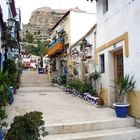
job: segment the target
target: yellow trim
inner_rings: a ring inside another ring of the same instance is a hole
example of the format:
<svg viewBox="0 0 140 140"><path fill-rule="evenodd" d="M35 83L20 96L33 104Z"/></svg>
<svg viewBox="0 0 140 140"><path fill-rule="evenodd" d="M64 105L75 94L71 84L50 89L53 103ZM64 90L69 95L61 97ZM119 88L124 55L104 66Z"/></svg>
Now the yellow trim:
<svg viewBox="0 0 140 140"><path fill-rule="evenodd" d="M120 36L118 36L118 37L103 45L96 49L96 64L98 64L98 53L103 50L108 48L113 45L124 40L124 46L125 56L128 57L129 56L129 52L128 39L128 32L125 33Z"/></svg>

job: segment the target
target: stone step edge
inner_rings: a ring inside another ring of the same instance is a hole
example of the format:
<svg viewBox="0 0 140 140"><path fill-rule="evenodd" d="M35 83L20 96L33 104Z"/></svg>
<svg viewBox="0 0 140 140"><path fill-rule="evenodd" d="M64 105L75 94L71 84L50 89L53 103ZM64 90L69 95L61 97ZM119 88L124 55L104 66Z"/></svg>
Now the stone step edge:
<svg viewBox="0 0 140 140"><path fill-rule="evenodd" d="M111 139L107 139L110 140L114 140L112 139L113 137L111 136L115 136L114 137L119 139L117 140L129 140L140 139L140 129L135 127L126 127L124 128L120 128L107 130L93 131L86 132L72 133L64 134L50 135L46 136L47 140L61 140L59 139L64 140L85 140L83 139L88 140L86 139L91 140L97 140L101 138L102 140L108 140L106 139L108 138L106 137L111 137ZM123 137L120 139L120 134Z"/></svg>
<svg viewBox="0 0 140 140"><path fill-rule="evenodd" d="M99 130L112 129L124 127L130 127L134 126L134 118L128 117L130 118L115 118L103 120L89 121L79 122L73 123L75 122L71 123L59 124L47 125L46 128L49 133L50 134L54 135L56 134L60 134L73 133L82 132L95 131Z"/></svg>

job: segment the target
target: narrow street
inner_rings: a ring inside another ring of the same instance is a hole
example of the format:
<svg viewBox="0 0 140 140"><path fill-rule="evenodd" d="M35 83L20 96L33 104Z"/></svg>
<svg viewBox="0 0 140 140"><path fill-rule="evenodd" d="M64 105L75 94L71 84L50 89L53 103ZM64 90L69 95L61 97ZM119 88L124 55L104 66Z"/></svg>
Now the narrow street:
<svg viewBox="0 0 140 140"><path fill-rule="evenodd" d="M48 130L50 135L42 139L47 140L55 140L72 139L71 136L73 139L79 140L85 137L85 140L88 136L93 137L94 133L94 139L99 140L95 137L100 137L107 134L109 138L106 140L113 140L110 136L115 136L112 138L117 138L119 133L120 137L122 134L124 139L118 139L121 140L125 140L129 132L130 134L130 138L132 138L131 132L136 139L138 132L140 136L140 130L134 127L134 119L129 117L121 119L116 117L113 109L109 108L97 108L86 101L83 100L78 97L73 96L69 94L66 94L59 88L51 86L47 78L47 74L37 74L37 71L23 71L21 82L21 86L17 93L15 97L14 103L8 108L8 122L12 122L13 118L18 115L22 115L30 111L39 111L43 112L43 116L45 121L45 124ZM97 130L101 130L97 134ZM58 136L53 134L61 134Z"/></svg>

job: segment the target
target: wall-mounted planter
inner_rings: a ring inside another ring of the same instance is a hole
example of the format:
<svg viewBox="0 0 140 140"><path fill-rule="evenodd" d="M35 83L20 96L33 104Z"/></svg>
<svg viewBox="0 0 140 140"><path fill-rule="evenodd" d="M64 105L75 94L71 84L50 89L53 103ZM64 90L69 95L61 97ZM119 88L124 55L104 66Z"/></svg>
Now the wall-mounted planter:
<svg viewBox="0 0 140 140"><path fill-rule="evenodd" d="M93 57L91 56L86 56L86 59L91 59Z"/></svg>

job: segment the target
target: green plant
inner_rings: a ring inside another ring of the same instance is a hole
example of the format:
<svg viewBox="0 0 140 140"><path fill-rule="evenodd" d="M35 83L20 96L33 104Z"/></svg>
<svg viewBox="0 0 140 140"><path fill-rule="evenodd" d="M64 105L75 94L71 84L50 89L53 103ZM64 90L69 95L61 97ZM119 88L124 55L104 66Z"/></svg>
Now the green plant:
<svg viewBox="0 0 140 140"><path fill-rule="evenodd" d="M4 61L4 65L3 70L5 72L7 72L8 76L8 78L9 84L7 85L12 86L15 88L17 87L18 72L16 65L14 61L9 59L7 59Z"/></svg>
<svg viewBox="0 0 140 140"><path fill-rule="evenodd" d="M60 75L62 76L58 77L58 84L63 85L67 84L66 83L66 75Z"/></svg>
<svg viewBox="0 0 140 140"><path fill-rule="evenodd" d="M7 116L5 110L5 106L7 105L8 101L8 96L7 92L8 84L8 76L7 72L0 72L0 122L2 126L4 125L5 127L6 123L3 121Z"/></svg>
<svg viewBox="0 0 140 140"><path fill-rule="evenodd" d="M89 88L90 91L88 92L92 94L90 95L96 95L97 94L96 91L96 81L100 76L100 72L99 72L95 70L94 72L89 75L88 81L89 85L88 84ZM92 83L93 81L93 85L92 87ZM94 91L93 89L94 87Z"/></svg>
<svg viewBox="0 0 140 140"><path fill-rule="evenodd" d="M30 32L28 30L24 39L24 41L25 41L29 43L34 43L35 39L33 34Z"/></svg>
<svg viewBox="0 0 140 140"><path fill-rule="evenodd" d="M97 72L95 69L95 72L91 73L89 77L89 80L92 80L93 78L94 81L98 79L100 76L100 72Z"/></svg>
<svg viewBox="0 0 140 140"><path fill-rule="evenodd" d="M75 82L73 84L73 88L77 90L79 92L81 92L81 90L83 86L83 84L81 80L77 79L76 79L72 82Z"/></svg>
<svg viewBox="0 0 140 140"><path fill-rule="evenodd" d="M17 70L16 65L14 61L10 59L6 59L8 60L5 60L3 66L4 64L3 69L3 71L6 72L7 70L8 74L10 73L13 74L16 72L17 72Z"/></svg>
<svg viewBox="0 0 140 140"><path fill-rule="evenodd" d="M87 82L85 85L86 87L86 93L87 91L90 95L94 96L97 95L96 92L97 91L93 89L92 83Z"/></svg>
<svg viewBox="0 0 140 140"><path fill-rule="evenodd" d="M11 49L15 47L17 43L15 39L16 38L13 38L10 31L6 28L2 33L1 39L3 43L2 44L2 48L5 48L5 55L4 53L5 61L7 59L7 55L8 49Z"/></svg>
<svg viewBox="0 0 140 140"><path fill-rule="evenodd" d="M72 80L67 82L67 87L71 89L73 89L73 81Z"/></svg>
<svg viewBox="0 0 140 140"><path fill-rule="evenodd" d="M120 79L117 83L116 87L115 88L115 93L119 95L119 99L121 104L123 104L125 101L125 95L130 93L134 93L133 90L134 90L136 81L134 80L134 76L129 77L131 76L128 74L127 73L124 77L120 78Z"/></svg>
<svg viewBox="0 0 140 140"><path fill-rule="evenodd" d="M53 77L51 80L52 83L58 83L57 78L58 77Z"/></svg>
<svg viewBox="0 0 140 140"><path fill-rule="evenodd" d="M79 92L82 96L85 92L89 92L88 91L86 84L87 83L82 83L79 89Z"/></svg>
<svg viewBox="0 0 140 140"><path fill-rule="evenodd" d="M41 140L40 137L40 136L44 136L43 137L47 135L49 133L45 130L44 123L42 115L42 112L33 111L35 112L31 112L24 114L26 115L21 116L17 116L15 117L13 122L5 137L5 140Z"/></svg>

